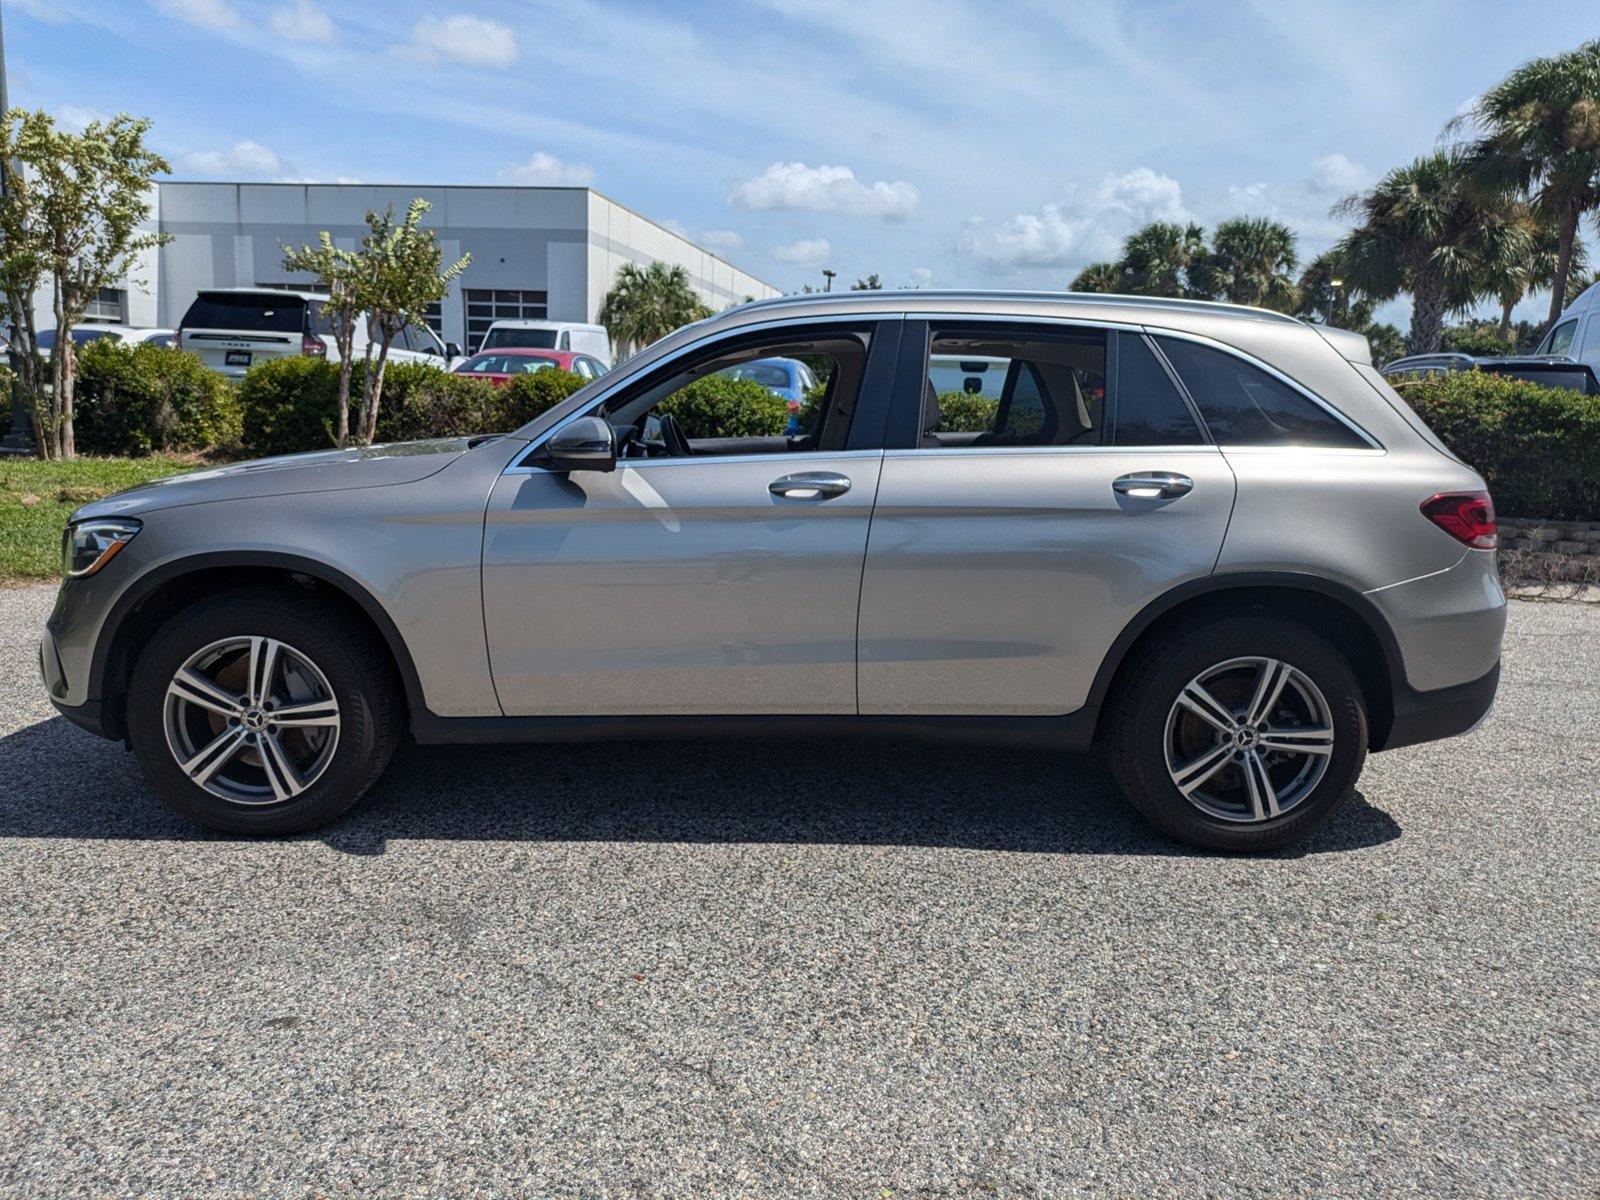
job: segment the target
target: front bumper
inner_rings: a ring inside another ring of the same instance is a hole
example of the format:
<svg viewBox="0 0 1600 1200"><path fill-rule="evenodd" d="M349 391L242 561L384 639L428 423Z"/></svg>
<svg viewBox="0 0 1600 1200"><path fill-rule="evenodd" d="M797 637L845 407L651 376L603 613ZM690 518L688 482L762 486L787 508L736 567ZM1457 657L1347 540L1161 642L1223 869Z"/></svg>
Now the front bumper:
<svg viewBox="0 0 1600 1200"><path fill-rule="evenodd" d="M1386 735L1381 742L1370 747L1375 751L1392 749L1452 737L1468 732L1487 716L1493 706L1500 675L1500 664L1497 660L1493 667L1481 677L1466 683L1429 691L1420 691L1403 684L1395 687L1393 697L1393 715Z"/></svg>

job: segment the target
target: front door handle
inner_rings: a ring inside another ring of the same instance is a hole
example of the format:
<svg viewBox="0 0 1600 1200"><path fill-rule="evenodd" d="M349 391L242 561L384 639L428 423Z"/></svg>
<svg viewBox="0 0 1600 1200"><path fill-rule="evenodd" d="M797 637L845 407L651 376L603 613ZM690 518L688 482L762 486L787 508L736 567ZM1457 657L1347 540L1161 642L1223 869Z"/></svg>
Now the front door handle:
<svg viewBox="0 0 1600 1200"><path fill-rule="evenodd" d="M830 472L807 472L780 477L769 484L769 492L776 496L800 500L815 500L832 498L847 493L851 486L851 479L841 474Z"/></svg>
<svg viewBox="0 0 1600 1200"><path fill-rule="evenodd" d="M1113 480L1112 487L1119 494L1142 499L1169 499L1183 496L1193 490L1194 484L1192 479L1182 474L1164 471L1151 471L1124 475Z"/></svg>

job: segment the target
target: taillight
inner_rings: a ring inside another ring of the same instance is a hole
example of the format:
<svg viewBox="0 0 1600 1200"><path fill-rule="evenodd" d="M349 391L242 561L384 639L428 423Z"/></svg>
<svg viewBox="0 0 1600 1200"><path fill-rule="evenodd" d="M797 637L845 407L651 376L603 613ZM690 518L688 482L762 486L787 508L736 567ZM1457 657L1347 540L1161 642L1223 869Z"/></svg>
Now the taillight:
<svg viewBox="0 0 1600 1200"><path fill-rule="evenodd" d="M302 336L302 356L307 357L326 357L326 345L323 339L315 335L307 333Z"/></svg>
<svg viewBox="0 0 1600 1200"><path fill-rule="evenodd" d="M1436 494L1421 504L1421 513L1444 531L1471 548L1491 550L1497 546L1497 529L1495 512L1491 496L1485 491Z"/></svg>

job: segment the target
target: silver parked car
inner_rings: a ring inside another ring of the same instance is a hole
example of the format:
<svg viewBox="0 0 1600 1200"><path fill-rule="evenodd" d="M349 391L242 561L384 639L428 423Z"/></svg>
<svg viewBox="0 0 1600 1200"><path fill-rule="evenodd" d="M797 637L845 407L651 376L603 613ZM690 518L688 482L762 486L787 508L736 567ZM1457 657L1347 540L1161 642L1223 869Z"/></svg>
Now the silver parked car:
<svg viewBox="0 0 1600 1200"><path fill-rule="evenodd" d="M633 739L737 732L835 737L864 732L1102 749L1127 798L1162 832L1205 847L1255 851L1291 843L1326 821L1352 791L1368 752L1459 734L1484 716L1495 694L1505 611L1494 562L1495 517L1481 477L1450 454L1372 367L1364 339L1260 310L1152 298L921 292L792 297L748 304L673 334L510 435L311 453L197 472L99 500L74 514L64 545L65 579L41 649L43 677L56 707L84 728L130 743L154 788L197 824L232 833L284 834L333 820L377 780L402 736L428 743ZM824 391L801 433L750 433L748 420L670 401L682 386L742 363L778 357L806 362Z"/></svg>

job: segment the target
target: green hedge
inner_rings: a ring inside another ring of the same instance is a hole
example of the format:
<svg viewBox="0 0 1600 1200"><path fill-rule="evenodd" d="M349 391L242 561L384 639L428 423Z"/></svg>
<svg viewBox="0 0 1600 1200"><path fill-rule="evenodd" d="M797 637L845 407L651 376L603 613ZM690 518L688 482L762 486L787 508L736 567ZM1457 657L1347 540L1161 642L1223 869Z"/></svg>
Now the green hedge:
<svg viewBox="0 0 1600 1200"><path fill-rule="evenodd" d="M503 406L500 427L507 431L520 427L561 402L576 391L587 385L589 381L573 373L555 369L542 369L531 373L514 376L507 386L500 391L500 401Z"/></svg>
<svg viewBox="0 0 1600 1200"><path fill-rule="evenodd" d="M90 343L78 351L74 427L76 446L81 453L138 456L171 451L229 450L237 446L241 431L241 410L233 388L225 378L203 365L197 357L174 349L145 344L129 346L104 337Z"/></svg>
<svg viewBox="0 0 1600 1200"><path fill-rule="evenodd" d="M380 442L412 441L438 437L468 436L507 431L511 426L506 422L503 393L486 381L454 374L428 364L408 363L387 366L379 409L376 440ZM360 371L353 381L353 402L359 394Z"/></svg>
<svg viewBox="0 0 1600 1200"><path fill-rule="evenodd" d="M787 401L754 381L710 375L682 387L660 403L658 411L673 415L686 437L697 438L781 436L787 427L789 415Z"/></svg>
<svg viewBox="0 0 1600 1200"><path fill-rule="evenodd" d="M336 365L320 358L291 357L267 361L250 369L238 386L238 397L242 413L242 442L249 452L260 457L332 448L337 417L338 371ZM353 399L359 395L359 383L352 382Z"/></svg>
<svg viewBox="0 0 1600 1200"><path fill-rule="evenodd" d="M1398 390L1454 453L1485 476L1499 513L1545 519L1600 520L1600 398L1473 370L1404 382Z"/></svg>
<svg viewBox="0 0 1600 1200"><path fill-rule="evenodd" d="M999 400L958 391L939 392L940 420L936 429L940 432L975 432L992 430L997 413Z"/></svg>

